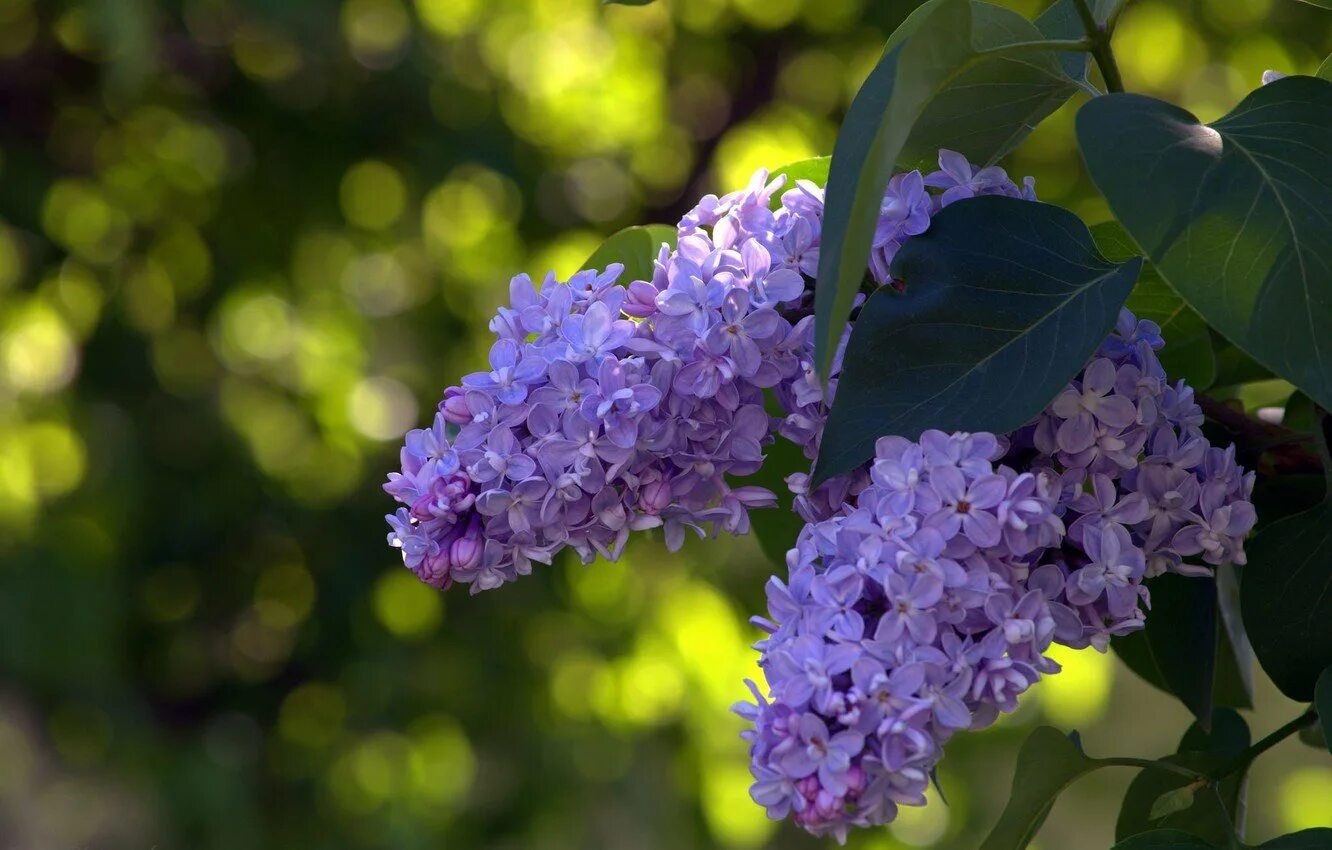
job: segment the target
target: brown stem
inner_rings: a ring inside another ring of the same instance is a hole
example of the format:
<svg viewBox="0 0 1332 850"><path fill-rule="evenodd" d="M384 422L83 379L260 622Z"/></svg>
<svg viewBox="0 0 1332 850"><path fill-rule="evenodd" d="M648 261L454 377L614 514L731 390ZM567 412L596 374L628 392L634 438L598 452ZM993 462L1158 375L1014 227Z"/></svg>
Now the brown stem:
<svg viewBox="0 0 1332 850"><path fill-rule="evenodd" d="M1322 473L1323 463L1317 452L1308 448L1306 436L1280 425L1266 422L1249 416L1237 402L1217 400L1200 394L1195 397L1206 417L1232 435L1238 449L1254 456L1262 454L1268 458L1273 473Z"/></svg>

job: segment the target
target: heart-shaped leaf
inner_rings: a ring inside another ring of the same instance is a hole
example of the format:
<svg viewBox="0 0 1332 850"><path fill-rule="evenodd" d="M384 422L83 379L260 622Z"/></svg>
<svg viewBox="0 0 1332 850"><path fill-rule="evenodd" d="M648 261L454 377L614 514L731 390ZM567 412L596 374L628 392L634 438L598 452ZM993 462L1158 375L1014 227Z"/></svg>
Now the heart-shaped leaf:
<svg viewBox="0 0 1332 850"><path fill-rule="evenodd" d="M1158 354L1170 380L1184 379L1195 390L1202 391L1213 385L1217 372L1211 332L1205 321L1174 292L1150 263L1145 263L1126 304L1139 318L1153 321L1160 325L1166 345ZM1119 262L1141 255L1140 251L1120 224L1112 221L1094 225L1091 230L1099 249L1108 260Z"/></svg>
<svg viewBox="0 0 1332 850"><path fill-rule="evenodd" d="M1210 723L1217 640L1216 593L1214 579L1184 576L1168 573L1154 579L1151 584L1153 616L1148 617L1145 629L1153 657L1167 686L1202 723Z"/></svg>
<svg viewBox="0 0 1332 850"><path fill-rule="evenodd" d="M887 286L874 293L858 315L816 466L817 481L851 470L871 456L875 440L890 433L914 439L925 429L1008 432L1024 424L1069 382L1112 326L1142 263L1136 259L1118 265L1100 257L1086 228L1073 214L1055 206L991 195L955 202L936 215L928 232L907 241L893 260L892 275L906 284L904 293Z"/></svg>
<svg viewBox="0 0 1332 850"><path fill-rule="evenodd" d="M1059 794L1081 776L1101 766L1096 760L1088 758L1074 741L1054 728L1042 726L1032 731L1019 752L1009 799L1000 818L981 846L980 850L1018 850L1027 846L1040 828Z"/></svg>
<svg viewBox="0 0 1332 850"><path fill-rule="evenodd" d="M1053 51L1031 51L1030 45L1043 39L1041 31L1016 13L978 0L931 0L910 15L887 42L883 56L867 78L850 107L835 144L828 182L816 296L815 365L821 375L828 376L835 348L865 273L882 200L895 164L933 160L943 145L961 151L975 161L990 162L1012 147L1077 89Z"/></svg>
<svg viewBox="0 0 1332 850"><path fill-rule="evenodd" d="M1300 702L1313 699L1315 683L1323 670L1332 665L1332 501L1325 501L1313 509L1281 519L1260 531L1248 545L1248 564L1245 569L1241 589L1243 619L1258 660L1276 685L1288 696Z"/></svg>
<svg viewBox="0 0 1332 850"><path fill-rule="evenodd" d="M1314 828L1282 836L1260 845L1259 850L1332 850L1332 828Z"/></svg>
<svg viewBox="0 0 1332 850"><path fill-rule="evenodd" d="M663 243L674 248L677 238L676 228L666 225L629 226L608 237L583 265L583 269L603 270L612 263L622 263L625 268L619 279L621 285L637 280L652 280L654 264Z"/></svg>
<svg viewBox="0 0 1332 850"><path fill-rule="evenodd" d="M1328 667L1320 675L1316 683L1314 698L1314 707L1317 713L1324 743L1332 753L1332 667Z"/></svg>
<svg viewBox="0 0 1332 850"><path fill-rule="evenodd" d="M1093 99L1080 109L1077 120L1078 139L1090 172L1117 217L1167 281L1209 323L1275 373L1300 387L1323 406L1332 406L1332 213L1332 83L1308 77L1287 77L1251 93L1232 112L1209 127L1179 107L1140 95L1118 94Z"/></svg>
<svg viewBox="0 0 1332 850"><path fill-rule="evenodd" d="M1162 829L1138 834L1114 845L1113 850L1195 850L1195 848L1213 848L1213 845L1194 835L1180 830L1170 829Z"/></svg>

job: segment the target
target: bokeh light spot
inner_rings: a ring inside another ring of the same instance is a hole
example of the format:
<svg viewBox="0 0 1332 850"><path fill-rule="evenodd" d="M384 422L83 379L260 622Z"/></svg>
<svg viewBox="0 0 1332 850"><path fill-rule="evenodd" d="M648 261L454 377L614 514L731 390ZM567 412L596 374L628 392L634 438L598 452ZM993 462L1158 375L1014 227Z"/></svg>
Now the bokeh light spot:
<svg viewBox="0 0 1332 850"><path fill-rule="evenodd" d="M385 573L376 583L372 597L373 609L377 619L393 635L406 640L418 640L427 636L437 629L443 619L443 602L439 591L423 583L403 567Z"/></svg>

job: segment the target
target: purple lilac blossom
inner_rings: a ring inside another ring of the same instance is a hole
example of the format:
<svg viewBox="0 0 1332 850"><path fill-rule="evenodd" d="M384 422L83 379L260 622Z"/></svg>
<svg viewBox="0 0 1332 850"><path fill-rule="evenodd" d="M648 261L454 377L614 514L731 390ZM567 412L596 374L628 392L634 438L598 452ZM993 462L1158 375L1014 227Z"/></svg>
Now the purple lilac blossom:
<svg viewBox="0 0 1332 850"><path fill-rule="evenodd" d="M771 693L737 709L752 721L753 797L775 817L792 817L810 831L844 837L849 826L891 822L899 805L919 805L931 770L954 731L988 725L1042 675L1059 668L1042 654L1052 642L1105 650L1111 637L1141 628L1150 599L1143 579L1168 570L1192 576L1244 558L1242 541L1256 520L1249 498L1254 479L1236 464L1233 450L1210 446L1190 387L1168 382L1155 353L1163 344L1159 328L1126 312L1078 377L1033 422L1011 435L925 433L918 442L884 437L871 464L812 489L804 473L786 479L806 527L788 557L789 579L769 582L767 637L758 644ZM844 329L826 396L812 368L812 316L824 190L804 180L773 201L783 184L760 171L745 191L704 198L678 225L678 249L661 248L651 280L618 281L617 266L535 284L520 274L490 326L496 336L488 368L447 389L431 428L410 432L385 490L404 506L386 518L406 566L434 587L468 583L474 592L499 586L571 547L585 560L618 557L631 532L661 527L668 549L677 550L688 533L747 533L750 510L775 503L769 490L731 483L760 469L766 448L779 435L815 459L851 325ZM1019 187L999 168L977 169L956 153L941 151L939 172L897 174L886 191L868 265L871 279L886 285L893 254L946 204L985 193L1035 199L1031 178ZM766 413L764 391L770 390L783 415Z"/></svg>
<svg viewBox="0 0 1332 850"><path fill-rule="evenodd" d="M775 505L774 493L731 483L760 469L766 448L778 435L798 442L812 460L826 414L825 398L812 369L812 278L817 268L823 209L823 189L803 180L773 202L784 183L761 170L746 189L722 197L708 196L680 220L676 250L662 246L650 280L620 281L621 267L580 272L565 283L550 275L538 285L523 274L512 279L509 301L489 323L496 338L487 367L446 390L431 428L407 434L400 467L384 487L403 507L389 517L389 542L418 577L439 588L465 582L473 592L500 586L570 547L585 560L619 557L631 532L661 527L668 549L677 550L688 533L746 533L749 510ZM901 241L924 231L943 202L926 187L943 185L940 175L911 172L893 177L882 203L870 273L880 284ZM942 152L941 163L972 194L1022 194L997 168L976 171L957 154ZM801 496L833 510L869 480L862 475ZM786 415L774 418L765 411L765 390L771 390Z"/></svg>
<svg viewBox="0 0 1332 850"><path fill-rule="evenodd" d="M754 799L774 817L791 817L810 832L844 838L849 827L887 823L898 805L923 805L926 783L947 739L958 729L983 727L1015 707L1022 691L1059 667L1042 654L1053 643L1105 651L1112 637L1143 628L1150 597L1143 580L1166 571L1206 576L1216 564L1244 564L1243 540L1257 520L1250 498L1255 476L1236 465L1234 449L1211 446L1200 430L1203 417L1186 383L1169 384L1155 352L1164 344L1158 327L1123 310L1116 327L1079 374L1035 420L1011 435L925 433L916 444L895 436L879 439L874 460L839 485L845 502L828 512L826 500L806 499L807 523L787 557L789 578L769 580L769 617L754 620L767 635L756 644L770 692L735 708L755 725L744 734L751 747ZM827 755L816 770L788 754L800 747ZM858 739L863 747L845 760L839 753Z"/></svg>
<svg viewBox="0 0 1332 850"><path fill-rule="evenodd" d="M844 839L849 827L880 825L895 819L898 805L919 805L945 742L960 729L983 727L1016 706L1018 696L1041 677L1060 668L1043 653L1057 637L1074 638L1083 631L1075 611L1055 598L1063 589L1054 567L1037 568L1042 552L1062 540L1065 528L1057 515L1059 481L1051 470L1021 473L993 462L1004 452L1004 442L989 434L947 434L932 430L915 443L898 437L882 437L857 500L827 519L806 524L788 558L789 580L771 579L768 588L770 617L753 620L768 635L758 643L771 700L751 684L756 700L735 709L755 725L747 732L755 781L751 795L774 817L790 816L811 833ZM1021 526L1003 521L1017 512L1025 519ZM1042 581L1027 581L1040 568Z"/></svg>

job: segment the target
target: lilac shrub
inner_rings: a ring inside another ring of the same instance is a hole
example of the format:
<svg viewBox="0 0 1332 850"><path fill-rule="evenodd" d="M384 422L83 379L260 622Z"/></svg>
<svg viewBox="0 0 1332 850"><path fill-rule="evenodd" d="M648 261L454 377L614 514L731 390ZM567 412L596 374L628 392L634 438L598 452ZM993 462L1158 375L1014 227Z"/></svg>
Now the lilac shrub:
<svg viewBox="0 0 1332 850"><path fill-rule="evenodd" d="M768 583L769 617L754 620L767 634L757 645L769 689L736 709L749 720L754 798L774 817L791 817L809 831L844 838L848 828L890 822L900 805L919 805L946 741L959 730L988 726L1040 678L1060 669L1045 653L1052 643L1105 650L1111 637L1142 628L1151 599L1143 580L1163 572L1206 575L1215 564L1244 562L1242 541L1253 525L1252 476L1201 434L1202 415L1187 384L1169 382L1158 359L1160 328L1123 310L1118 325L1072 382L1030 424L1009 435L926 432L917 442L885 435L871 463L814 488L805 472L786 479L805 526L787 557L788 577ZM775 199L784 183L760 171L745 191L703 198L678 224L678 248L661 247L651 280L619 281L622 267L581 272L568 280L513 278L509 301L493 319L489 366L446 390L431 428L410 432L386 489L403 506L387 518L406 566L436 588L469 583L473 592L501 585L570 547L584 560L619 557L632 531L661 528L668 549L677 550L688 533L746 533L751 509L774 505L774 493L738 482L760 469L766 447L780 435L815 459L851 325L845 327L825 394L813 367L813 293L823 213L823 190L804 180ZM989 193L1035 200L1031 179L1019 188L999 167L980 168L945 150L938 171L893 176L881 206L867 274L878 285L890 284L891 261L904 241L927 230L932 215L957 200ZM768 415L768 392L784 415Z"/></svg>
<svg viewBox="0 0 1332 850"><path fill-rule="evenodd" d="M399 470L384 487L403 507L388 517L389 539L418 578L442 589L460 581L478 592L514 579L568 547L586 561L618 558L631 532L661 527L668 549L677 550L688 533L745 533L750 509L775 505L775 494L762 488L731 483L759 470L764 450L778 434L798 442L813 459L827 408L812 365L812 279L817 267L823 204L822 189L804 180L771 203L784 181L759 172L746 189L723 197L707 196L679 222L677 250L662 246L651 280L618 281L622 267L581 272L564 283L549 275L539 286L523 274L511 281L509 302L489 323L495 338L488 366L446 390L432 427L407 434ZM943 153L944 170L926 177L917 172L895 176L885 195L870 269L876 282L888 282L887 267L903 240L921 232L944 202L973 194L1024 194L998 168L976 170L957 154ZM801 499L835 506L864 483L839 481ZM787 416L769 417L763 391L771 390Z"/></svg>

